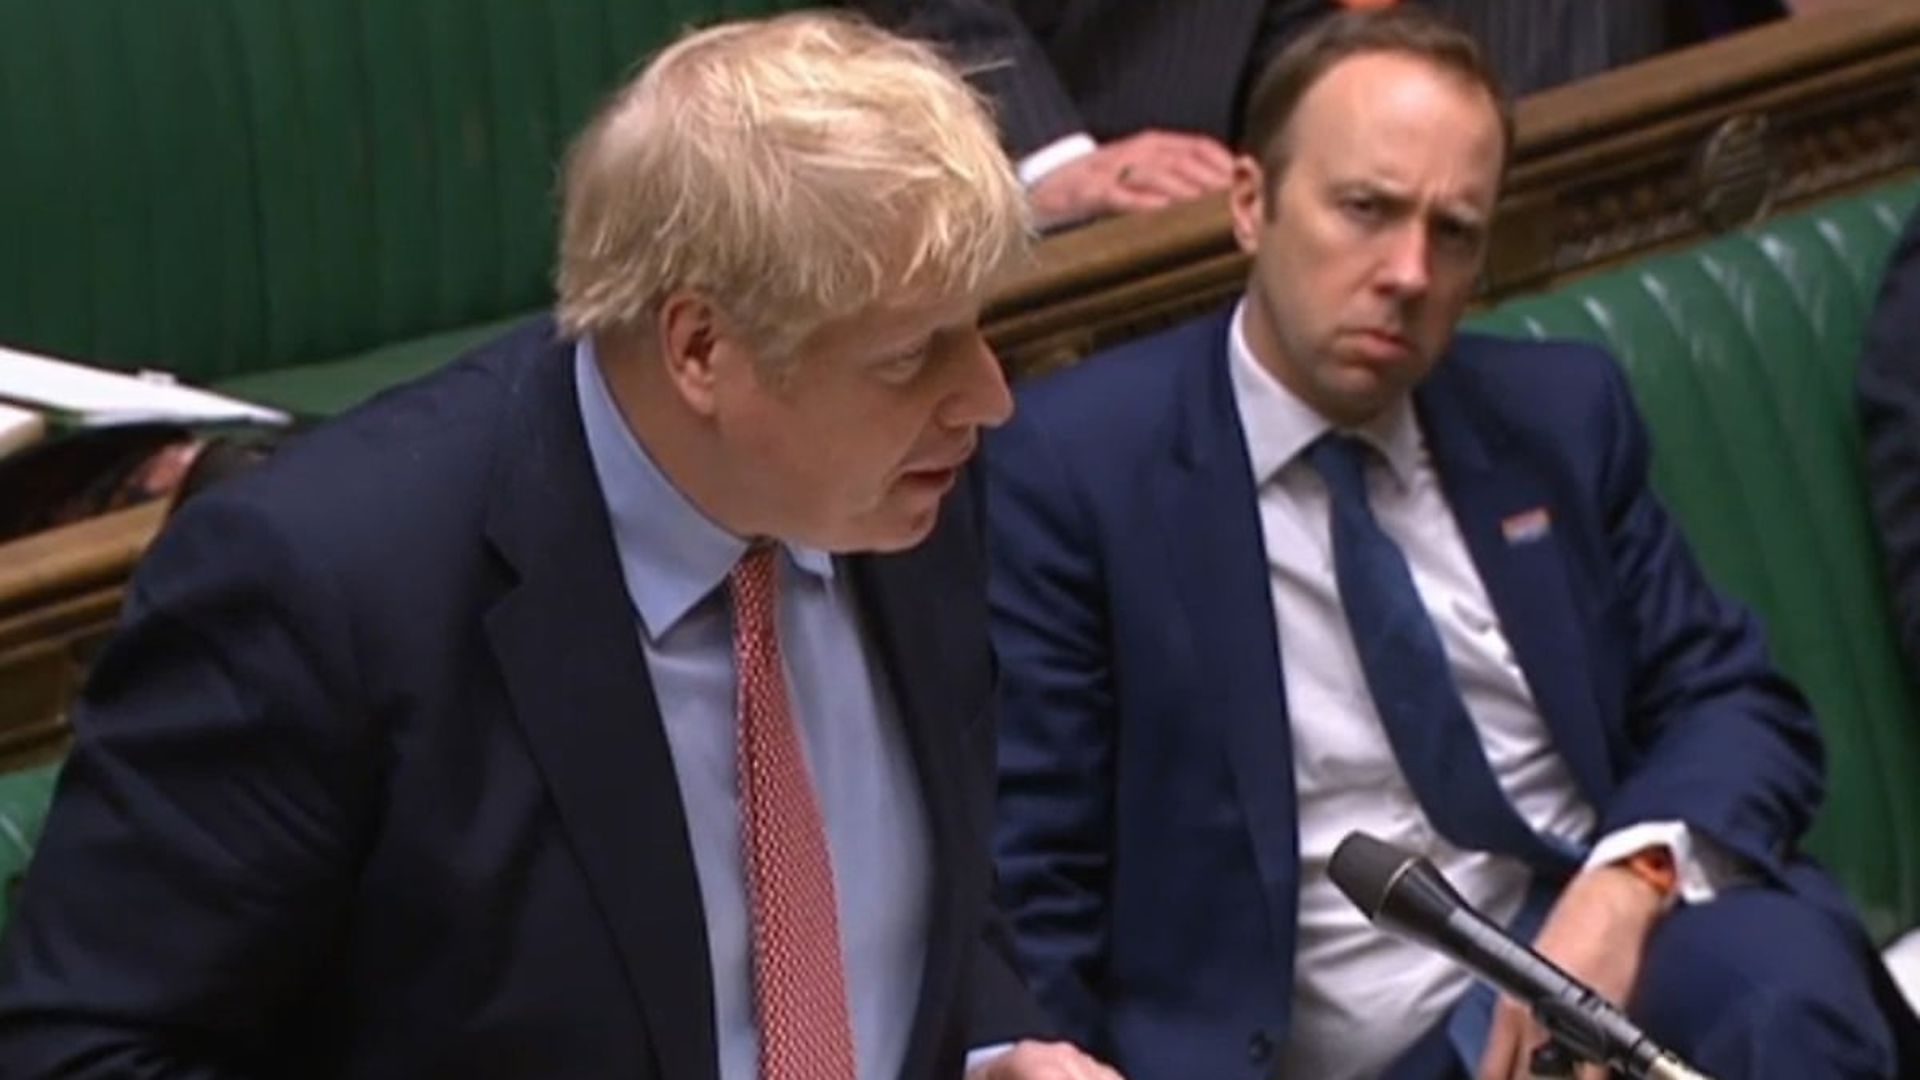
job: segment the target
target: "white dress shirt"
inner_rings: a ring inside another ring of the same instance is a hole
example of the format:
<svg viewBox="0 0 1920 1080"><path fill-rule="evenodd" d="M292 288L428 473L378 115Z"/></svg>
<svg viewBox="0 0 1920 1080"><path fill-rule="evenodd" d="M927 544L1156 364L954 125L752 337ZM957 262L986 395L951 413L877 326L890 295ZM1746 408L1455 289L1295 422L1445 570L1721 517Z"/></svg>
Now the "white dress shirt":
<svg viewBox="0 0 1920 1080"><path fill-rule="evenodd" d="M1021 158L1016 164L1017 177L1025 188L1032 188L1053 171L1098 149L1098 144L1087 132L1076 132L1057 139Z"/></svg>
<svg viewBox="0 0 1920 1080"><path fill-rule="evenodd" d="M1303 451L1333 426L1293 394L1254 358L1244 338L1244 307L1234 315L1229 344L1231 381L1253 472L1281 651L1296 776L1301 877L1292 1022L1282 1075L1339 1080L1377 1075L1445 1013L1470 985L1467 973L1435 952L1375 929L1325 875L1329 857L1346 832L1359 828L1430 859L1472 905L1503 924L1520 911L1532 874L1519 859L1457 849L1434 831L1402 773L1370 695L1341 607L1330 546L1328 493ZM1534 830L1586 846L1597 820L1554 744L1462 538L1409 400L1404 400L1354 433L1380 452L1366 473L1370 504L1382 530L1400 546L1441 642L1492 769L1508 799ZM1684 862L1696 842L1679 824L1657 823L1621 831L1594 850L1594 862L1619 858L1654 843L1667 843ZM1714 882L1696 865L1685 867L1683 895L1694 901L1709 898Z"/></svg>

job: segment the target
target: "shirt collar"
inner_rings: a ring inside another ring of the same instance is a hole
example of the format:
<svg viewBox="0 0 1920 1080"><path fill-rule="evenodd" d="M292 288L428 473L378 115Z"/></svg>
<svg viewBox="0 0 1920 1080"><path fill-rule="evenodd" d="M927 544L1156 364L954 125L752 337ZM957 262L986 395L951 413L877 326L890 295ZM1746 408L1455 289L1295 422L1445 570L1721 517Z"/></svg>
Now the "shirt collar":
<svg viewBox="0 0 1920 1080"><path fill-rule="evenodd" d="M1231 385L1245 438L1255 485L1260 488L1335 426L1285 386L1252 353L1244 328L1247 297L1241 297L1230 321L1228 347ZM1410 400L1403 396L1380 414L1348 432L1371 444L1387 462L1396 482L1404 488L1412 483L1422 450L1422 437Z"/></svg>
<svg viewBox="0 0 1920 1080"><path fill-rule="evenodd" d="M657 640L722 583L748 547L748 542L709 519L674 486L634 437L604 381L591 338L578 340L573 356L577 398L590 455L609 516L627 590L650 639ZM834 574L832 556L818 549L782 544L789 560L802 571L830 580Z"/></svg>

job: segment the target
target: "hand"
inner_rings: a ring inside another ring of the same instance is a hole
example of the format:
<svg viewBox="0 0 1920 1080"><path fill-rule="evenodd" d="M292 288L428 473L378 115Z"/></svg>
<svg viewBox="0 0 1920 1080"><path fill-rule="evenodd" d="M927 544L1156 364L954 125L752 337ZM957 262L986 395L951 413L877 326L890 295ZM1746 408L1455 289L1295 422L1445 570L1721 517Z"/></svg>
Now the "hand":
<svg viewBox="0 0 1920 1080"><path fill-rule="evenodd" d="M1057 227L1106 214L1153 210L1227 189L1231 174L1233 156L1224 146L1207 136L1150 130L1107 143L1046 173L1028 192L1037 225L1044 229Z"/></svg>
<svg viewBox="0 0 1920 1080"><path fill-rule="evenodd" d="M1646 941L1661 912L1663 900L1655 888L1622 866L1606 865L1584 870L1568 884L1534 942L1535 950L1615 1004L1624 1006L1635 985ZM1487 1045L1477 1074L1480 1080L1503 1080L1525 1077L1531 1052L1549 1038L1521 1003L1503 996L1497 1005ZM1582 1065L1576 1075L1582 1080L1606 1080L1606 1071L1598 1066Z"/></svg>
<svg viewBox="0 0 1920 1080"><path fill-rule="evenodd" d="M987 1061L968 1073L965 1080L1123 1080L1120 1074L1070 1044L1058 1042L1051 1043L1028 1040L1017 1043L1009 1050Z"/></svg>

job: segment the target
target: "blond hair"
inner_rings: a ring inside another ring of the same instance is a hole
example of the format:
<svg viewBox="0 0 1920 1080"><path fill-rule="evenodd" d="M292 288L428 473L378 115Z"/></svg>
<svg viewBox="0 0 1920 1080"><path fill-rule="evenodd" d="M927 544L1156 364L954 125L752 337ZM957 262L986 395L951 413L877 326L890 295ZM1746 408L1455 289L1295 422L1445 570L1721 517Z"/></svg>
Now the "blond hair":
<svg viewBox="0 0 1920 1080"><path fill-rule="evenodd" d="M559 324L574 336L646 326L667 294L685 287L705 294L746 339L770 353L785 354L820 325L902 295L957 297L983 292L989 278L1026 250L1029 232L1022 194L981 98L929 46L895 36L846 14L796 13L763 20L728 23L690 34L664 50L604 108L573 145L565 165L558 276Z"/></svg>

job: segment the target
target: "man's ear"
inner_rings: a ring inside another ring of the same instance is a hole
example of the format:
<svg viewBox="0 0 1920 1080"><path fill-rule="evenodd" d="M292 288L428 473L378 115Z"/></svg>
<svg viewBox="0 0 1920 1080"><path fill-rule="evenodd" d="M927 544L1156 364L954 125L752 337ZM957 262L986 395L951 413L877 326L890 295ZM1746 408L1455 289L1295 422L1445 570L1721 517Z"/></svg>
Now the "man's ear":
<svg viewBox="0 0 1920 1080"><path fill-rule="evenodd" d="M1236 155L1233 163L1228 194L1228 200L1234 238L1241 251L1251 254L1257 250L1260 231L1266 216L1267 183L1265 171L1256 159L1249 154Z"/></svg>
<svg viewBox="0 0 1920 1080"><path fill-rule="evenodd" d="M707 416L713 415L725 352L736 347L728 334L720 312L708 297L691 290L678 290L668 295L661 304L656 322L659 357L669 381L696 415Z"/></svg>

